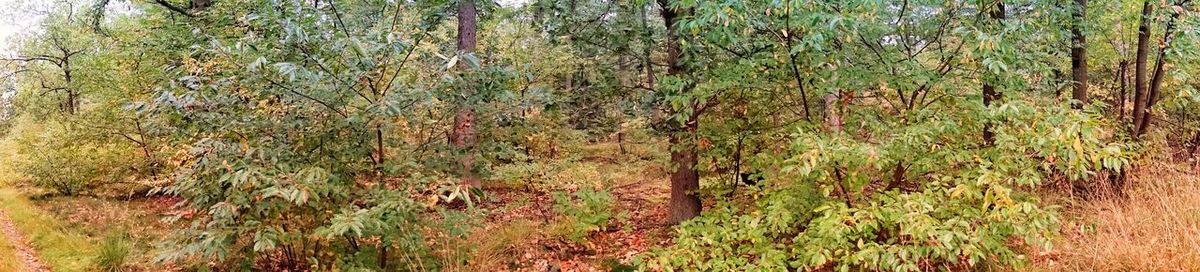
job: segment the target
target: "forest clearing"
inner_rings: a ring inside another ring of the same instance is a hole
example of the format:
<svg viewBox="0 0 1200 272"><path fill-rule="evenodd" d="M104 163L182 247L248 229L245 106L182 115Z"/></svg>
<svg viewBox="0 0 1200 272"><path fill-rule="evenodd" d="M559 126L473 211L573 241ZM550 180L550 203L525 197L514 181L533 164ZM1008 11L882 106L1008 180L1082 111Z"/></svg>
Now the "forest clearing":
<svg viewBox="0 0 1200 272"><path fill-rule="evenodd" d="M1192 0L849 0L843 1L521 0L0 0L0 271L1200 271L1200 57L1200 8Z"/></svg>

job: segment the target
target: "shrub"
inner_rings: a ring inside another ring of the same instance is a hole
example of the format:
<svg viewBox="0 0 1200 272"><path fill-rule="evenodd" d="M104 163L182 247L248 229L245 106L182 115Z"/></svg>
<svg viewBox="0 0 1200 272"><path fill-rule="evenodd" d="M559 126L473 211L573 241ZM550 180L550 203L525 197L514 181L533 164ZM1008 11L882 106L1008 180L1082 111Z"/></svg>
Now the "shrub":
<svg viewBox="0 0 1200 272"><path fill-rule="evenodd" d="M882 132L877 141L857 141L849 135L802 131L795 134L791 152L781 159L784 170L761 191L752 193L753 204L746 207L726 202L683 224L673 246L645 255L639 264L651 270L670 269L727 271L740 270L861 270L914 271L938 269L971 270L1002 266L1019 266L1029 261L1023 250L1030 247L1048 247L1057 226L1056 208L1038 206L1038 199L1024 190L1043 183L1051 173L1082 180L1103 169L1121 171L1133 155L1124 144L1105 143L1106 134L1095 117L1067 110L1040 110L1022 102L1011 102L988 114L1009 120L996 128L996 143L979 149L970 120L937 116L921 116L925 122L891 129L900 132ZM877 177L892 177L897 165L901 165L900 181L881 180Z"/></svg>
<svg viewBox="0 0 1200 272"><path fill-rule="evenodd" d="M49 120L44 126L30 125L23 127L19 135L11 135L18 138L19 153L26 155L26 159L18 166L18 170L34 185L64 195L74 195L126 178L141 160L127 159L135 156L130 148L120 143L108 143L93 138L89 135L83 135L76 129L68 125Z"/></svg>
<svg viewBox="0 0 1200 272"><path fill-rule="evenodd" d="M605 230L610 226L611 220L620 215L615 214L612 195L608 191L591 189L586 187L575 192L573 196L562 192L556 192L552 195L555 201L554 209L558 213L560 222L558 233L575 242L582 242L584 238L594 232Z"/></svg>

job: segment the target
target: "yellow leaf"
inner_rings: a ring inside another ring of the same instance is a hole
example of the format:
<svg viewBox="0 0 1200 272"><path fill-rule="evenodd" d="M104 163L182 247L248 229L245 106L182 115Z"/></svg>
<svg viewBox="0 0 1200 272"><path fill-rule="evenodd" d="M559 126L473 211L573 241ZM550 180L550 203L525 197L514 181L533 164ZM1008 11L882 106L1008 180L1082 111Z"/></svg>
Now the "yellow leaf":
<svg viewBox="0 0 1200 272"><path fill-rule="evenodd" d="M1078 159L1082 160L1086 160L1085 155L1081 140L1079 138L1075 138L1075 141L1073 142L1073 146L1077 154Z"/></svg>
<svg viewBox="0 0 1200 272"><path fill-rule="evenodd" d="M438 199L437 195L431 195L427 198L426 203L428 207L430 207L434 206L438 203L439 199Z"/></svg>

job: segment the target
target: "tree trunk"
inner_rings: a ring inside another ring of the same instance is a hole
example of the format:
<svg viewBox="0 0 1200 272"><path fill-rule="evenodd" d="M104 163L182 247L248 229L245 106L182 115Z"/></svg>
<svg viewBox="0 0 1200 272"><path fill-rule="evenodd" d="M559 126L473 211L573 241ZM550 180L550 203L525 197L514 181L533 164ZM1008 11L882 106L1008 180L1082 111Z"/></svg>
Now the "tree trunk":
<svg viewBox="0 0 1200 272"><path fill-rule="evenodd" d="M1173 12L1169 18L1165 29L1162 46L1157 57L1154 72L1148 87L1148 94L1146 97L1146 106L1144 107L1143 120L1137 127L1135 136L1140 136L1144 134L1152 121L1152 107L1159 101L1160 92L1165 70L1165 64L1166 52L1171 48L1175 24L1181 12ZM1189 2L1185 0L1176 4L1181 6Z"/></svg>
<svg viewBox="0 0 1200 272"><path fill-rule="evenodd" d="M455 117L451 140L451 144L460 152L459 162L461 167L460 172L460 182L465 185L476 187L481 186L481 181L477 176L474 170L474 158L473 149L476 143L475 120L475 112L472 106L464 101L459 106L459 111ZM457 48L461 56L475 51L477 26L476 17L476 9L474 0L460 0L458 8L458 27ZM465 61L460 61L458 69L463 70L469 69Z"/></svg>
<svg viewBox="0 0 1200 272"><path fill-rule="evenodd" d="M699 174L696 167L698 161L694 138L699 125L699 110L694 108L692 113L683 123L672 126L677 131L673 131L670 142L672 147L671 159L675 169L671 176L670 222L676 224L699 215L702 209L701 202L696 192L699 188ZM680 38L677 32L679 12L673 8L670 0L658 0L666 29L666 61L668 65L668 74L672 76L684 76L687 72L681 60L682 51ZM691 107L696 107L694 101Z"/></svg>
<svg viewBox="0 0 1200 272"><path fill-rule="evenodd" d="M1127 93L1128 61L1126 60L1121 60L1118 65L1117 71L1118 95L1114 104L1114 108L1118 111L1118 120L1124 120L1126 103L1128 95Z"/></svg>
<svg viewBox="0 0 1200 272"><path fill-rule="evenodd" d="M1087 46L1086 37L1083 32L1082 27L1086 19L1087 0L1075 0L1076 8L1074 15L1074 21L1072 25L1072 46L1071 50L1072 68L1072 72L1074 88L1072 94L1073 101L1071 103L1072 107L1077 109L1081 108L1088 103L1088 89L1089 87L1087 65Z"/></svg>
<svg viewBox="0 0 1200 272"><path fill-rule="evenodd" d="M985 77L983 80L982 92L983 98L983 104L985 108L990 107L994 101L999 99L1000 95L992 84L988 83L989 78ZM1002 24L1006 16L1005 8L1001 0L996 0L990 12L989 11L990 18ZM983 136L985 144L989 146L994 145L994 132L992 131L992 127L989 120L989 123L984 124Z"/></svg>
<svg viewBox="0 0 1200 272"><path fill-rule="evenodd" d="M1131 129L1135 138L1141 136L1137 132L1142 123L1146 121L1145 115L1147 104L1148 93L1147 78L1147 61L1149 49L1150 34L1150 23L1153 7L1149 0L1144 0L1143 5L1139 28L1139 31L1135 56L1134 105L1132 114L1133 116L1133 126Z"/></svg>

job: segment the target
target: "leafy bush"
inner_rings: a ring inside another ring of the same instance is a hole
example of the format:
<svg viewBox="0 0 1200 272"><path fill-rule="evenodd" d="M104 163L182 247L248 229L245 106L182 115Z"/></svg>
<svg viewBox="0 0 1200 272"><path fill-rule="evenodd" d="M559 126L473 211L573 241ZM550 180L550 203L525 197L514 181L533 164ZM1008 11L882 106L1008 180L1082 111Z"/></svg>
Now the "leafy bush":
<svg viewBox="0 0 1200 272"><path fill-rule="evenodd" d="M973 129L962 130L967 120L929 116L926 122L904 126L876 142L856 141L845 135L802 132L795 134L791 153L783 159L784 171L763 190L752 193L754 205L746 206L724 202L700 217L684 223L674 245L643 257L641 264L648 269L747 270L865 270L916 271L942 268L967 270L996 266L1017 266L1029 261L1023 250L1029 247L1046 247L1058 224L1054 207L1039 207L1037 198L1024 190L1044 183L1049 174L1062 173L1081 180L1101 170L1121 171L1133 155L1124 144L1108 143L1101 123L1089 115L1067 110L1039 109L1020 101L1006 104L989 113L1004 121L997 129L995 146L980 149L966 148L977 145ZM893 182L874 178L892 174L897 164L902 164L901 181Z"/></svg>
<svg viewBox="0 0 1200 272"><path fill-rule="evenodd" d="M168 139L179 149L174 182L161 191L182 198L180 211L170 218L188 226L173 233L159 261L199 260L227 270L391 270L399 268L421 271L439 268L434 259L454 254L427 245L462 235L444 225L446 208L427 202L414 200L414 196L428 196L441 188L446 201L459 200L473 193L444 185L458 182L448 174L462 171L465 150L436 142L460 101L463 81L473 82L471 104L497 96L505 81L488 81L496 70L478 69L463 72L415 67L455 67L457 60L479 69L479 60L471 55L457 55L449 62L432 56L443 53L425 44L439 44L441 36L435 27L442 17L436 5L400 9L385 2L339 7L337 12L295 1L273 2L260 1L226 5L216 4L207 11L249 27L225 30L199 21L167 26L170 30L196 34L180 40L177 32L161 31L155 38L194 44L196 49L172 73L177 79L157 90L155 98L129 108L167 120L152 129L173 132ZM383 8L396 8L396 18L411 18L388 23L368 18ZM335 27L318 18L355 18ZM492 113L480 106L479 120ZM372 74L370 83L360 83L366 74ZM315 33L342 33L332 37ZM475 124L485 128L490 120Z"/></svg>
<svg viewBox="0 0 1200 272"><path fill-rule="evenodd" d="M64 195L73 195L85 192L106 184L116 182L129 177L132 169L136 169L144 161L128 159L136 156L129 147L118 143L105 143L81 134L67 124L51 120L43 125L21 124L20 131L10 136L18 138L19 153L25 154L26 159L18 166L18 170L34 185ZM25 122L34 122L31 120L21 120Z"/></svg>
<svg viewBox="0 0 1200 272"><path fill-rule="evenodd" d="M577 242L582 242L584 238L594 232L605 230L609 227L615 217L619 216L614 209L613 197L608 191L589 188L586 187L577 191L572 195L562 192L556 192L552 195L555 201L554 208L558 214L560 222L558 232L570 240Z"/></svg>

